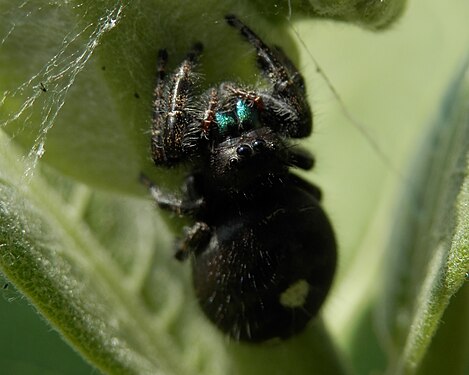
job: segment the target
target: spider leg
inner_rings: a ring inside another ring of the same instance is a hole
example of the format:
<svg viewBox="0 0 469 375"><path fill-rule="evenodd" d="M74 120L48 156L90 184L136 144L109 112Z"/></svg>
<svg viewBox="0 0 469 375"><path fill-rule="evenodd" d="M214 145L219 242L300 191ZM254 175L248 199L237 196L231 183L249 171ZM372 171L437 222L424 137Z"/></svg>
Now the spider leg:
<svg viewBox="0 0 469 375"><path fill-rule="evenodd" d="M322 197L322 193L321 189L317 186L313 184L294 174L289 174L289 178L290 182L313 196L318 202L320 202Z"/></svg>
<svg viewBox="0 0 469 375"><path fill-rule="evenodd" d="M189 176L186 180L184 188L184 194L185 198L181 198L164 192L145 175L141 173L140 181L150 192L153 198L160 208L174 213L180 216L185 215L190 215L194 216L203 209L206 201L202 198L197 196L194 186L194 176ZM185 260L192 253L198 254L204 248L211 236L212 231L208 225L202 221L197 221L191 226L185 227L184 234L184 238L176 243L176 247L175 258L180 261Z"/></svg>
<svg viewBox="0 0 469 375"><path fill-rule="evenodd" d="M291 165L304 170L309 170L313 168L315 163L315 159L313 155L306 150L302 148L296 146L289 150L289 162Z"/></svg>
<svg viewBox="0 0 469 375"><path fill-rule="evenodd" d="M244 24L234 15L229 15L225 17L228 24L237 29L248 42L255 47L257 55L257 62L261 70L269 81L273 84L273 91L259 94L263 103L264 109L261 113L264 123L268 124L271 128L289 137L296 138L300 138L308 136L311 132L312 128L312 117L310 108L305 96L305 89L304 80L301 74L288 57L278 47L270 48L249 28Z"/></svg>
<svg viewBox="0 0 469 375"><path fill-rule="evenodd" d="M185 235L184 238L177 242L176 247L175 258L180 261L184 261L192 253L197 254L201 252L205 247L210 239L212 234L212 230L210 228L205 222L197 221L193 225L189 227L185 227L184 232Z"/></svg>
<svg viewBox="0 0 469 375"><path fill-rule="evenodd" d="M202 133L205 138L208 138L211 128L215 121L215 116L216 116L215 112L218 105L218 94L216 89L212 88L208 95L207 105L206 109L203 114L202 121Z"/></svg>
<svg viewBox="0 0 469 375"><path fill-rule="evenodd" d="M145 186L146 186L154 200L160 208L174 213L180 216L185 215L193 216L202 209L205 204L205 200L201 197L197 198L194 197L192 192L190 193L191 197L186 198L188 199L181 198L175 195L164 192L161 188L154 184L148 177L141 173L140 178L140 182Z"/></svg>
<svg viewBox="0 0 469 375"><path fill-rule="evenodd" d="M171 76L169 80L166 77L166 66L168 58L167 52L163 49L159 51L157 81L154 93L151 148L152 152L152 157L156 165L163 165L170 166L180 162L184 158L185 150L183 146L184 140L193 121L193 115L190 108L190 100L195 79L193 69L202 51L203 47L201 43L196 43L185 59Z"/></svg>

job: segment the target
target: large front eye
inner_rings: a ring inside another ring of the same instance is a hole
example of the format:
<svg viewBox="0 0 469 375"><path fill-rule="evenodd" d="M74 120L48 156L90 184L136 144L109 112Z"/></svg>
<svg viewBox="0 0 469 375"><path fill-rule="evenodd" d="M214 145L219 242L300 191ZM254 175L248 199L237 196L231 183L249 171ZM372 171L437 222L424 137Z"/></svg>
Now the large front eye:
<svg viewBox="0 0 469 375"><path fill-rule="evenodd" d="M247 144L243 144L239 146L238 146L236 150L236 153L241 157L247 157L251 156L253 152L252 148L248 145Z"/></svg>
<svg viewBox="0 0 469 375"><path fill-rule="evenodd" d="M252 144L254 151L259 152L260 152L266 149L267 147L267 142L262 139L256 139Z"/></svg>

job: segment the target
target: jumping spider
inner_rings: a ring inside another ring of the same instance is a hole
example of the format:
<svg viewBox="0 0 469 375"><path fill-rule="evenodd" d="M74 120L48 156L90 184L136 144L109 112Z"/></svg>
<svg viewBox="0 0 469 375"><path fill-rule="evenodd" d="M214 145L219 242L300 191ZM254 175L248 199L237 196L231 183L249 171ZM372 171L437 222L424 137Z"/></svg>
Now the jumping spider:
<svg viewBox="0 0 469 375"><path fill-rule="evenodd" d="M225 82L199 96L194 94L195 68L202 50L202 44L195 45L173 74L167 74L168 53L163 49L159 51L157 84L155 89L151 144L152 158L157 166L169 167L182 163L190 165L190 172L179 195L168 194L147 179L143 178L157 204L163 209L192 218L195 222L185 230L184 237L177 245L176 257L181 260L191 257L195 293L204 313L218 328L237 340L259 342L274 338L286 338L301 331L320 308L330 288L336 264L336 243L330 223L319 203L321 196L319 188L291 173L288 168L296 167L306 170L313 168L314 159L308 152L291 144L291 139L307 137L312 131L312 116L306 97L303 77L279 47L270 48L251 30L233 15L225 18L255 49L259 68L269 85L268 89L256 91L238 84Z"/></svg>

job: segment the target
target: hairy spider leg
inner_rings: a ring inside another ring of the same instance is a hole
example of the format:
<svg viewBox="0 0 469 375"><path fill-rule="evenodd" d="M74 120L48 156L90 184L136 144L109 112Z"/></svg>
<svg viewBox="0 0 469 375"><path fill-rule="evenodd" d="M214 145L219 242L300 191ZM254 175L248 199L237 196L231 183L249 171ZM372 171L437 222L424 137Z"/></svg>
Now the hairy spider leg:
<svg viewBox="0 0 469 375"><path fill-rule="evenodd" d="M288 137L297 138L302 138L310 135L312 128L312 118L311 111L305 96L305 90L303 77L294 65L282 51L277 47L271 49L248 27L243 23L234 15L227 15L225 18L228 24L237 29L241 34L251 45L255 47L257 55L257 62L261 70L269 81L273 83L273 90L270 92L259 93L265 108L261 113L265 123L269 124L269 127L283 134Z"/></svg>
<svg viewBox="0 0 469 375"><path fill-rule="evenodd" d="M176 247L175 258L180 261L186 260L190 254L197 254L203 251L206 246L212 235L212 229L204 222L200 221L196 221L192 226L186 226L184 229L184 236L181 240L176 243Z"/></svg>
<svg viewBox="0 0 469 375"><path fill-rule="evenodd" d="M151 181L145 174L140 174L140 182L149 190L152 197L160 208L176 214L180 216L188 215L189 216L194 216L203 209L205 202L203 198L194 198L193 175L186 179L185 187L187 199L182 199L175 195L165 192ZM176 245L175 258L180 261L186 260L191 253L198 254L206 245L211 236L212 231L206 223L201 221L196 221L193 225L184 227L184 236Z"/></svg>
<svg viewBox="0 0 469 375"><path fill-rule="evenodd" d="M209 96L207 109L204 112L202 123L202 134L205 138L209 138L209 133L212 127L215 120L216 110L218 103L218 94L216 89L212 88L210 91Z"/></svg>
<svg viewBox="0 0 469 375"><path fill-rule="evenodd" d="M296 146L289 150L289 159L288 161L290 165L304 170L310 170L314 167L315 163L315 159L313 155L312 155L306 150L300 147Z"/></svg>
<svg viewBox="0 0 469 375"><path fill-rule="evenodd" d="M154 94L153 121L152 122L152 140L151 144L152 152L152 157L156 165L174 165L183 159L185 151L183 145L184 139L189 126L194 120L189 105L195 78L193 70L202 51L203 47L201 43L196 43L188 54L186 58L170 77L170 82L166 82L166 78L165 69L167 61L167 54L166 50L160 50L159 55L157 84Z"/></svg>
<svg viewBox="0 0 469 375"><path fill-rule="evenodd" d="M196 198L182 199L178 196L165 192L145 175L141 173L140 177L140 181L149 191L152 197L160 208L170 212L172 212L180 216L186 215L190 216L194 216L201 210L205 203L204 198ZM193 188L187 185L187 183L192 181L188 178L186 180L186 190L190 190ZM194 195L192 191L187 193L187 195Z"/></svg>

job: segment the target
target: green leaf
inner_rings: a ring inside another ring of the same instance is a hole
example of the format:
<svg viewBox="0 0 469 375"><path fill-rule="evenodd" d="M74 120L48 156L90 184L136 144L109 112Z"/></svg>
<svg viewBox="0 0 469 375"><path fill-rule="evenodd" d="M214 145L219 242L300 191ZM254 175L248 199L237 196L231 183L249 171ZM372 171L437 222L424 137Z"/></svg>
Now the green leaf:
<svg viewBox="0 0 469 375"><path fill-rule="evenodd" d="M411 175L405 180L407 189L401 203L397 205L395 234L390 245L391 262L388 266L388 285L383 293L382 306L381 329L388 345L391 373L414 374L418 369L440 324L443 315L451 300L465 282L469 264L469 66L467 63L447 94L439 117L422 141L421 146L417 148L418 158L411 166ZM467 336L467 319L463 319L451 340L457 341L461 334ZM427 374L434 373L429 366Z"/></svg>
<svg viewBox="0 0 469 375"><path fill-rule="evenodd" d="M362 26L375 29L382 29L389 26L400 17L405 8L406 2L389 0L380 1L368 0L341 0L337 1L317 0L309 0L309 4L321 15L325 17L338 19L360 24Z"/></svg>
<svg viewBox="0 0 469 375"><path fill-rule="evenodd" d="M158 361L154 355L160 350L154 347L154 337L164 337L161 327L150 324L151 318L141 300L138 288L142 282L141 278L143 266L149 264L151 259L151 243L134 243L132 266L139 266L134 272L117 263L116 259L106 252L84 223L79 208L88 197L83 187L73 188L74 205L67 204L53 188L37 174L29 180L24 180L19 154L2 133L1 137L0 214L1 227L0 240L2 245L1 270L16 286L32 300L37 308L54 325L59 328L66 338L89 358L98 367L114 373L155 373L175 356L163 356L164 360L155 365ZM143 210L139 214L130 216L139 221L140 234L146 230L153 233L156 226L151 217L152 212ZM161 340L161 353L171 349L171 340ZM139 205L131 204L127 212L131 214ZM177 359L170 367L176 369L180 367ZM133 234L129 229L121 240ZM154 329L144 327L145 322ZM136 339L137 332L144 335Z"/></svg>
<svg viewBox="0 0 469 375"><path fill-rule="evenodd" d="M38 309L65 337L78 350L92 363L106 373L121 374L167 374L224 373L228 367L239 368L237 373L250 374L271 373L272 357L279 357L274 366L286 372L294 359L297 374L327 369L328 373L341 374L340 365L320 326L280 346L249 347L226 342L225 338L206 322L197 309L188 278L181 265L175 263L165 242L167 229L155 218L156 211L145 201L99 193L90 193L87 188L50 178L53 184L41 177L39 168L29 180L25 181L18 151L4 135L0 133L1 156L0 161L0 231L1 255L0 270L19 289L28 296ZM304 358L304 350L321 355L321 362L311 356ZM113 227L109 228L107 215L112 216Z"/></svg>

